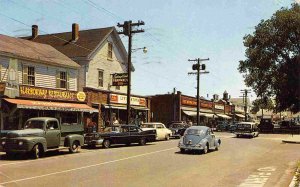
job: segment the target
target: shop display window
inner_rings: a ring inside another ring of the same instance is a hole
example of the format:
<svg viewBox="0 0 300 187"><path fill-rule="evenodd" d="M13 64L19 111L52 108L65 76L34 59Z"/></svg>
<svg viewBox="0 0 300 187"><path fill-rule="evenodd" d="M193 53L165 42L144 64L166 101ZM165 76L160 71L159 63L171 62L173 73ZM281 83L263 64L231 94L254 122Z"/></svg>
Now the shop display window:
<svg viewBox="0 0 300 187"><path fill-rule="evenodd" d="M62 112L60 113L61 119L61 123L67 125L79 124L78 123L78 114L73 112Z"/></svg>

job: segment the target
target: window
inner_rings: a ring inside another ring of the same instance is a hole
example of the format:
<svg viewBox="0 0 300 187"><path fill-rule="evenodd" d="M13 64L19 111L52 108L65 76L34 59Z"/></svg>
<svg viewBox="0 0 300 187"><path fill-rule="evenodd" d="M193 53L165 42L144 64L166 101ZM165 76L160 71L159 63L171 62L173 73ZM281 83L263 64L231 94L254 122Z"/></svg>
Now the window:
<svg viewBox="0 0 300 187"><path fill-rule="evenodd" d="M120 86L116 86L116 90L120 90Z"/></svg>
<svg viewBox="0 0 300 187"><path fill-rule="evenodd" d="M56 121L48 121L47 124L46 128L48 129L46 130L57 130L58 129L58 125Z"/></svg>
<svg viewBox="0 0 300 187"><path fill-rule="evenodd" d="M78 114L73 112L61 112L61 123L65 125L68 125L66 124L70 125L77 124L78 122Z"/></svg>
<svg viewBox="0 0 300 187"><path fill-rule="evenodd" d="M35 67L31 66L23 66L23 84L30 85L34 86L35 84Z"/></svg>
<svg viewBox="0 0 300 187"><path fill-rule="evenodd" d="M108 58L111 59L113 58L113 47L112 43L108 42Z"/></svg>
<svg viewBox="0 0 300 187"><path fill-rule="evenodd" d="M67 81L66 72L60 72L60 88L67 88L67 83L66 85Z"/></svg>
<svg viewBox="0 0 300 187"><path fill-rule="evenodd" d="M99 87L103 87L103 79L104 71L102 70L98 70L98 85Z"/></svg>

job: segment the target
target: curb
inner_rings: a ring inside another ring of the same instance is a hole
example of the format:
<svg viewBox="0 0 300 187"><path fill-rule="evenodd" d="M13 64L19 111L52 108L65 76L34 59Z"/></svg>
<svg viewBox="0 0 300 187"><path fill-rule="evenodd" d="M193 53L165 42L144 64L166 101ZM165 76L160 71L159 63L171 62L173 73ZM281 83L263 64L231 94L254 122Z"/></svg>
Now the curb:
<svg viewBox="0 0 300 187"><path fill-rule="evenodd" d="M289 186L290 187L297 187L295 186L296 182L296 176L298 172L299 174L300 168L297 168L297 169L291 182ZM300 184L297 186L300 187Z"/></svg>
<svg viewBox="0 0 300 187"><path fill-rule="evenodd" d="M300 141L292 141L286 140L282 140L283 143L287 143L300 144Z"/></svg>

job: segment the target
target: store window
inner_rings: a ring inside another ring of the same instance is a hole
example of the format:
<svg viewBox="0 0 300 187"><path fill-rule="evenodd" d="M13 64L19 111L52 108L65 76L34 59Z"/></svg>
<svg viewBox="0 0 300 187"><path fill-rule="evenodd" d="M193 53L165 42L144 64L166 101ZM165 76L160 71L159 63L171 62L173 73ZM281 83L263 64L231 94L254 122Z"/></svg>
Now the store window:
<svg viewBox="0 0 300 187"><path fill-rule="evenodd" d="M98 70L98 85L99 87L103 87L103 84L104 80L103 79L104 75L104 71L102 70Z"/></svg>
<svg viewBox="0 0 300 187"><path fill-rule="evenodd" d="M73 112L63 112L60 114L61 118L61 123L65 125L69 125L78 124L78 114Z"/></svg>
<svg viewBox="0 0 300 187"><path fill-rule="evenodd" d="M108 42L108 59L112 59L113 57L113 44L110 42Z"/></svg>

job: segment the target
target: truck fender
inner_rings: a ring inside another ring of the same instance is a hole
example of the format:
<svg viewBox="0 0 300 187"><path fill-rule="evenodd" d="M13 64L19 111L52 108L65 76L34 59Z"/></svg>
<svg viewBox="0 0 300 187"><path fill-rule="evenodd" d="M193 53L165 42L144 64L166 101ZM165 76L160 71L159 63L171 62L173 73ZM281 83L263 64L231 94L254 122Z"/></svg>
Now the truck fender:
<svg viewBox="0 0 300 187"><path fill-rule="evenodd" d="M221 140L219 139L215 139L215 146L218 142L219 144L220 146L221 144Z"/></svg>
<svg viewBox="0 0 300 187"><path fill-rule="evenodd" d="M29 138L31 139L26 141L30 142L29 145L29 147L31 151L36 144L41 144L43 148L43 151L46 152L47 150L47 142L45 138L43 137L37 137L33 138Z"/></svg>
<svg viewBox="0 0 300 187"><path fill-rule="evenodd" d="M80 146L83 146L84 144L84 139L83 135L76 134L73 134L69 135L65 137L64 146L66 147L70 147L74 141L79 141Z"/></svg>

